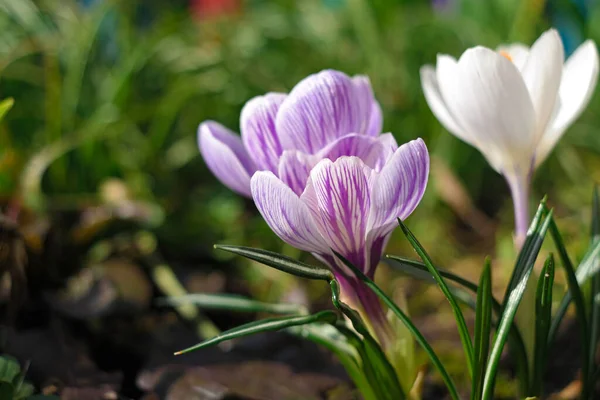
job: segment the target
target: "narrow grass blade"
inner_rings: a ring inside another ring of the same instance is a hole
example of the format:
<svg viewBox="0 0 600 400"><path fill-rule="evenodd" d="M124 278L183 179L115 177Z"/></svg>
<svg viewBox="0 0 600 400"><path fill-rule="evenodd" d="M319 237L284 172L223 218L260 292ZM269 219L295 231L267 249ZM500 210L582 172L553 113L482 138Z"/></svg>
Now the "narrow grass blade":
<svg viewBox="0 0 600 400"><path fill-rule="evenodd" d="M388 263L392 268L420 280L432 283L435 283L435 280L424 263L395 255L386 255L387 258L394 261L393 263ZM478 294L478 285L451 272L442 268L436 267L439 274L444 278L475 294ZM502 311L502 307L496 299L492 298L491 301L493 311L499 316ZM454 291L452 287L450 289L457 298L461 295ZM474 302L465 302L466 305L474 304Z"/></svg>
<svg viewBox="0 0 600 400"><path fill-rule="evenodd" d="M215 337L175 353L175 356L210 346L229 340L258 333L270 331L275 331L295 326L314 323L326 323L333 324L338 318L338 314L330 310L325 310L312 315L293 316L269 318L245 324L227 331Z"/></svg>
<svg viewBox="0 0 600 400"><path fill-rule="evenodd" d="M215 248L236 254L253 260L273 268L304 278L329 281L333 279L333 274L328 269L314 266L300 262L292 258L276 253L265 250L241 246L225 245L214 245Z"/></svg>
<svg viewBox="0 0 600 400"><path fill-rule="evenodd" d="M550 232L561 260L561 263L565 272L570 293L574 302L575 308L580 330L582 345L581 343L582 361L582 399L587 399L591 389L589 379L589 356L590 350L589 327L586 307L584 297L572 263L569 257L560 232L553 218L549 214L550 224Z"/></svg>
<svg viewBox="0 0 600 400"><path fill-rule="evenodd" d="M505 296L502 303L504 308L510 294L514 288L519 282L519 279L527 265L525 261L529 257L529 253L532 248L533 244L537 239L542 225L542 221L546 208L546 197L540 203L530 226L524 243L519 254L505 293Z"/></svg>
<svg viewBox="0 0 600 400"><path fill-rule="evenodd" d="M442 277L434 266L428 255L416 238L399 218L398 222L405 235L412 246L427 267L450 304L456 320L461 340L465 353L467 361L467 365L471 379L473 376L473 364L474 362L473 347L468 329L462 312L455 298L452 294Z"/></svg>
<svg viewBox="0 0 600 400"><path fill-rule="evenodd" d="M477 296L475 322L474 343L474 375L472 381L472 387L471 400L480 400L483 386L483 380L489 352L490 339L492 320L492 299L493 301L492 287L491 262L489 258L486 258L484 267L479 284L479 288Z"/></svg>
<svg viewBox="0 0 600 400"><path fill-rule="evenodd" d="M197 293L195 294L189 294L181 296L167 297L162 298L157 301L158 305L177 306L187 304L194 305L206 309L226 310L240 312L259 312L277 314L300 314L307 313L303 306L295 304L281 304L267 303L254 300L241 296L226 294L207 294Z"/></svg>
<svg viewBox="0 0 600 400"><path fill-rule="evenodd" d="M531 228L517 262L515 270L521 271L521 275L514 279L516 283L513 287L507 294L503 312L498 326L485 374L483 386L483 400L489 400L493 399L494 385L499 362L501 355L509 335L517 309L519 305L542 244L550 225L552 214L552 210L539 228L537 226L538 222L534 221Z"/></svg>
<svg viewBox="0 0 600 400"><path fill-rule="evenodd" d="M538 282L536 293L535 337L534 358L531 389L529 394L540 397L542 393L543 375L545 371L548 349L547 339L551 321L552 313L552 291L555 272L554 259L551 253L545 264Z"/></svg>
<svg viewBox="0 0 600 400"><path fill-rule="evenodd" d="M373 387L377 394L377 399L406 399L405 392L401 386L397 377L396 372L378 343L371 334L358 313L340 300L340 290L338 282L333 279L330 283L333 304L347 316L351 322L353 327L362 337L361 356L363 360L366 373L370 381L377 384ZM339 256L345 262L349 264L343 257Z"/></svg>
<svg viewBox="0 0 600 400"><path fill-rule="evenodd" d="M429 271L428 267L422 262L395 255L386 255L385 257L396 262L389 264L392 268L401 272L410 274L410 275L422 280L426 280L435 283L435 280ZM449 271L438 267L436 269L441 276L469 290L474 293L477 293L478 288L476 284ZM421 274L413 270L421 271Z"/></svg>
<svg viewBox="0 0 600 400"><path fill-rule="evenodd" d="M435 283L435 279L431 275L427 267L421 262L387 254L386 257L396 262L388 264L392 267L415 278L428 282ZM509 347L512 356L516 361L518 369L523 371L527 375L527 356L523 339L518 329L513 326L510 331L509 336ZM478 291L478 286L474 283L448 271L436 267L441 276L476 294ZM472 298L467 292L451 286L450 289L456 298L474 310L476 309L476 305ZM491 303L494 316L494 325L498 324L502 310L502 305L492 296ZM528 379L524 375L523 380L528 382Z"/></svg>
<svg viewBox="0 0 600 400"><path fill-rule="evenodd" d="M590 339L588 367L590 374L590 382L596 382L593 378L594 371L596 367L595 357L597 353L600 336L600 273L595 273L592 278L591 290L590 331ZM598 187L595 185L593 192L592 220L591 227L591 244L596 243L600 241L600 197L598 193Z"/></svg>
<svg viewBox="0 0 600 400"><path fill-rule="evenodd" d="M600 240L597 240L588 250L584 256L577 269L575 274L579 285L583 285L589 279L596 274L600 273ZM549 335L549 343L553 342L559 327L573 298L571 291L569 290L564 296L555 312Z"/></svg>
<svg viewBox="0 0 600 400"><path fill-rule="evenodd" d="M433 364L438 370L447 388L452 399L455 400L460 400L455 384L433 349L418 329L404 312L369 278L361 271L342 257L338 256L353 271L355 275L369 287L389 308L401 321L407 328L415 338L415 339L427 354Z"/></svg>

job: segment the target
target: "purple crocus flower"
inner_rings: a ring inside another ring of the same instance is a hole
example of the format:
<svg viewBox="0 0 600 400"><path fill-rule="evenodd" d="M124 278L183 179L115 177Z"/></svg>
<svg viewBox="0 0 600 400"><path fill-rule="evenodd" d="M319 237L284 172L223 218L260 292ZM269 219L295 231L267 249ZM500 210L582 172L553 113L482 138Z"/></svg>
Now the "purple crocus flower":
<svg viewBox="0 0 600 400"><path fill-rule="evenodd" d="M270 171L259 171L251 178L251 192L257 207L267 223L280 238L294 247L310 252L330 266L342 288L341 293L343 300L365 315L372 324L381 341L385 344L390 334L383 309L376 298L332 252L337 252L372 278L391 232L397 225L397 218L406 219L421 201L428 180L429 162L427 148L420 138L401 146L388 158L381 168L373 167L366 161L356 156L343 156L335 160L323 159L311 170L305 187L300 196L287 184Z"/></svg>
<svg viewBox="0 0 600 400"><path fill-rule="evenodd" d="M368 160L369 166L381 166L385 159L397 146L391 134L380 135L382 124L381 110L373 95L369 79L364 76L349 77L338 71L326 70L306 78L297 84L289 94L271 93L251 99L243 108L240 119L241 138L217 122L208 121L201 124L198 131L199 146L206 163L213 173L229 188L250 198L250 179L255 171L270 171L290 185L296 193L300 194L304 187L310 170L322 158L335 159L342 155L356 155Z"/></svg>
<svg viewBox="0 0 600 400"><path fill-rule="evenodd" d="M335 250L371 278L393 229L397 226L397 218L406 219L420 202L426 187L429 169L429 158L426 146L420 138L399 147L391 134L381 134L381 111L373 95L368 79L362 76L351 78L337 71L324 71L302 80L288 95L270 94L250 100L244 107L241 117L242 139L215 122L204 122L199 129L200 148L209 167L218 178L235 191L253 198L258 209L270 227L282 240L299 249L310 252L329 266L340 283L342 299L361 313L370 324L384 346L392 343L391 332L382 307L376 296L333 254Z"/></svg>

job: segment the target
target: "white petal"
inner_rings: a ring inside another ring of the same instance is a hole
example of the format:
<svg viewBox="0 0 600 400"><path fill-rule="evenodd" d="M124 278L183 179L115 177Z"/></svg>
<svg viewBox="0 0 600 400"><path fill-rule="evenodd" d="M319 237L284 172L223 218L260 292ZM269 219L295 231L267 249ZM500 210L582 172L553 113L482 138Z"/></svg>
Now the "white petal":
<svg viewBox="0 0 600 400"><path fill-rule="evenodd" d="M462 130L449 112L441 92L436 71L432 66L426 65L421 68L420 73L422 88L427 102L433 113L444 127L453 134L468 143L472 144L468 136ZM442 64L443 73L447 74L444 79L453 79L449 76L454 72L455 62L450 62L453 60L443 59L444 55L441 62L439 57L437 62ZM445 65L446 61L450 63L446 69Z"/></svg>
<svg viewBox="0 0 600 400"><path fill-rule="evenodd" d="M536 143L545 131L554 110L555 105L561 80L564 58L563 44L556 30L550 29L541 36L532 46L526 63L522 70L522 75L528 90L535 110L537 123L536 138Z"/></svg>
<svg viewBox="0 0 600 400"><path fill-rule="evenodd" d="M498 172L509 169L520 169L525 170L529 168L534 151L535 113L527 88L518 70L513 63L503 56L487 48L477 47L465 51L458 64L458 75L455 79L450 96L444 95L449 109L464 130L468 132L479 149Z"/></svg>
<svg viewBox="0 0 600 400"><path fill-rule="evenodd" d="M519 43L515 43L507 45L502 45L497 48L497 52L508 54L519 70L522 70L526 63L529 56L529 49L526 45Z"/></svg>
<svg viewBox="0 0 600 400"><path fill-rule="evenodd" d="M577 49L569 58L564 66L562 79L559 91L560 106L550 126L539 142L536 154L536 166L544 161L565 131L583 111L589 102L594 92L598 78L599 62L598 52L595 43L589 40L580 45Z"/></svg>
<svg viewBox="0 0 600 400"><path fill-rule="evenodd" d="M267 223L278 236L287 243L301 250L320 253L329 253L329 249L323 245L323 239L318 232L308 208L292 190L269 171L259 171L251 178L251 186L252 196L259 211Z"/></svg>

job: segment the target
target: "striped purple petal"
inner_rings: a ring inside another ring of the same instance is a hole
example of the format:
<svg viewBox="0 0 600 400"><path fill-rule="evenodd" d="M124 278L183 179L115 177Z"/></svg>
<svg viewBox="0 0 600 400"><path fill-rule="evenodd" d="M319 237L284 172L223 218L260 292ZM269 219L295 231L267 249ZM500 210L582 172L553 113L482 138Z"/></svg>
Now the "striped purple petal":
<svg viewBox="0 0 600 400"><path fill-rule="evenodd" d="M269 171L259 171L251 178L251 186L252 196L259 211L272 230L285 242L301 250L319 253L330 253L329 249L325 246L306 204L285 184Z"/></svg>
<svg viewBox="0 0 600 400"><path fill-rule="evenodd" d="M369 218L368 229L371 236L381 237L386 235L397 225L396 218L403 220L409 216L419 203L424 193L427 184L429 171L429 156L425 143L420 138L400 146L379 173L375 173L372 180L371 214Z"/></svg>
<svg viewBox="0 0 600 400"><path fill-rule="evenodd" d="M242 195L249 197L251 196L250 187L250 179L256 168L253 162L248 156L245 150L240 137L222 125L213 121L207 121L199 125L198 132L198 142L201 153L207 165L212 172L221 182L234 191Z"/></svg>
<svg viewBox="0 0 600 400"><path fill-rule="evenodd" d="M294 149L310 154L314 154L337 138L352 133L365 134L369 126L372 109L372 92L366 90L364 80L358 85L348 76L338 71L326 70L308 77L297 84L290 93L288 97L281 105L276 120L276 127L279 138L284 149Z"/></svg>
<svg viewBox="0 0 600 400"><path fill-rule="evenodd" d="M343 157L334 162L326 159L319 162L312 170L305 190L300 199L307 205L319 230L327 246L340 253L358 268L365 269L367 265L367 251L365 240L369 211L371 207L370 192L370 177L373 172L358 157Z"/></svg>
<svg viewBox="0 0 600 400"><path fill-rule="evenodd" d="M287 96L286 94L276 93L269 93L263 96L258 96L248 101L242 110L240 120L240 127L243 144L259 170L267 170L277 173L278 161L282 151L282 147L275 128L275 119L279 108L281 104Z"/></svg>
<svg viewBox="0 0 600 400"><path fill-rule="evenodd" d="M356 89L357 97L361 103L360 108L370 108L369 117L367 120L363 121L365 124L360 131L358 130L355 132L363 132L370 136L376 136L381 133L383 120L381 108L379 104L375 99L370 81L368 77L364 75L353 76L352 80Z"/></svg>
<svg viewBox="0 0 600 400"><path fill-rule="evenodd" d="M297 195L301 195L305 188L307 180L311 170L318 160L314 155L307 154L300 151L292 150L285 150L280 159L278 173L280 179L294 191Z"/></svg>
<svg viewBox="0 0 600 400"><path fill-rule="evenodd" d="M395 140L391 134L387 134L376 137L356 134L351 134L342 137L336 140L314 155L307 154L299 151L291 150L286 150L280 158L278 174L281 180L289 186L299 195L303 192L311 170L320 160L327 159L334 161L343 156L355 156L361 159L365 165L377 171L381 169L392 155L397 146Z"/></svg>

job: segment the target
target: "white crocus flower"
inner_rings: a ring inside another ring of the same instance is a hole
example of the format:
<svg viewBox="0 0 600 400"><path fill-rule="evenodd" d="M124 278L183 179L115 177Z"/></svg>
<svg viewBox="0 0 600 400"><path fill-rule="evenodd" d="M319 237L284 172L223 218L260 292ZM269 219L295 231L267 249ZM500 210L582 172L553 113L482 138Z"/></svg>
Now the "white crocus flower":
<svg viewBox="0 0 600 400"><path fill-rule="evenodd" d="M525 237L529 220L527 205L529 181L533 170L544 161L565 131L582 112L592 96L598 77L598 52L593 41L587 40L565 61L562 41L554 28L546 32L529 48L520 44L499 47L496 51L480 46L469 49L457 60L447 55L438 55L436 67L428 66L421 67L421 80L426 99L433 112L446 129L462 140L477 148L486 158L494 169L505 176L510 187L515 207L516 234L519 242Z"/></svg>

